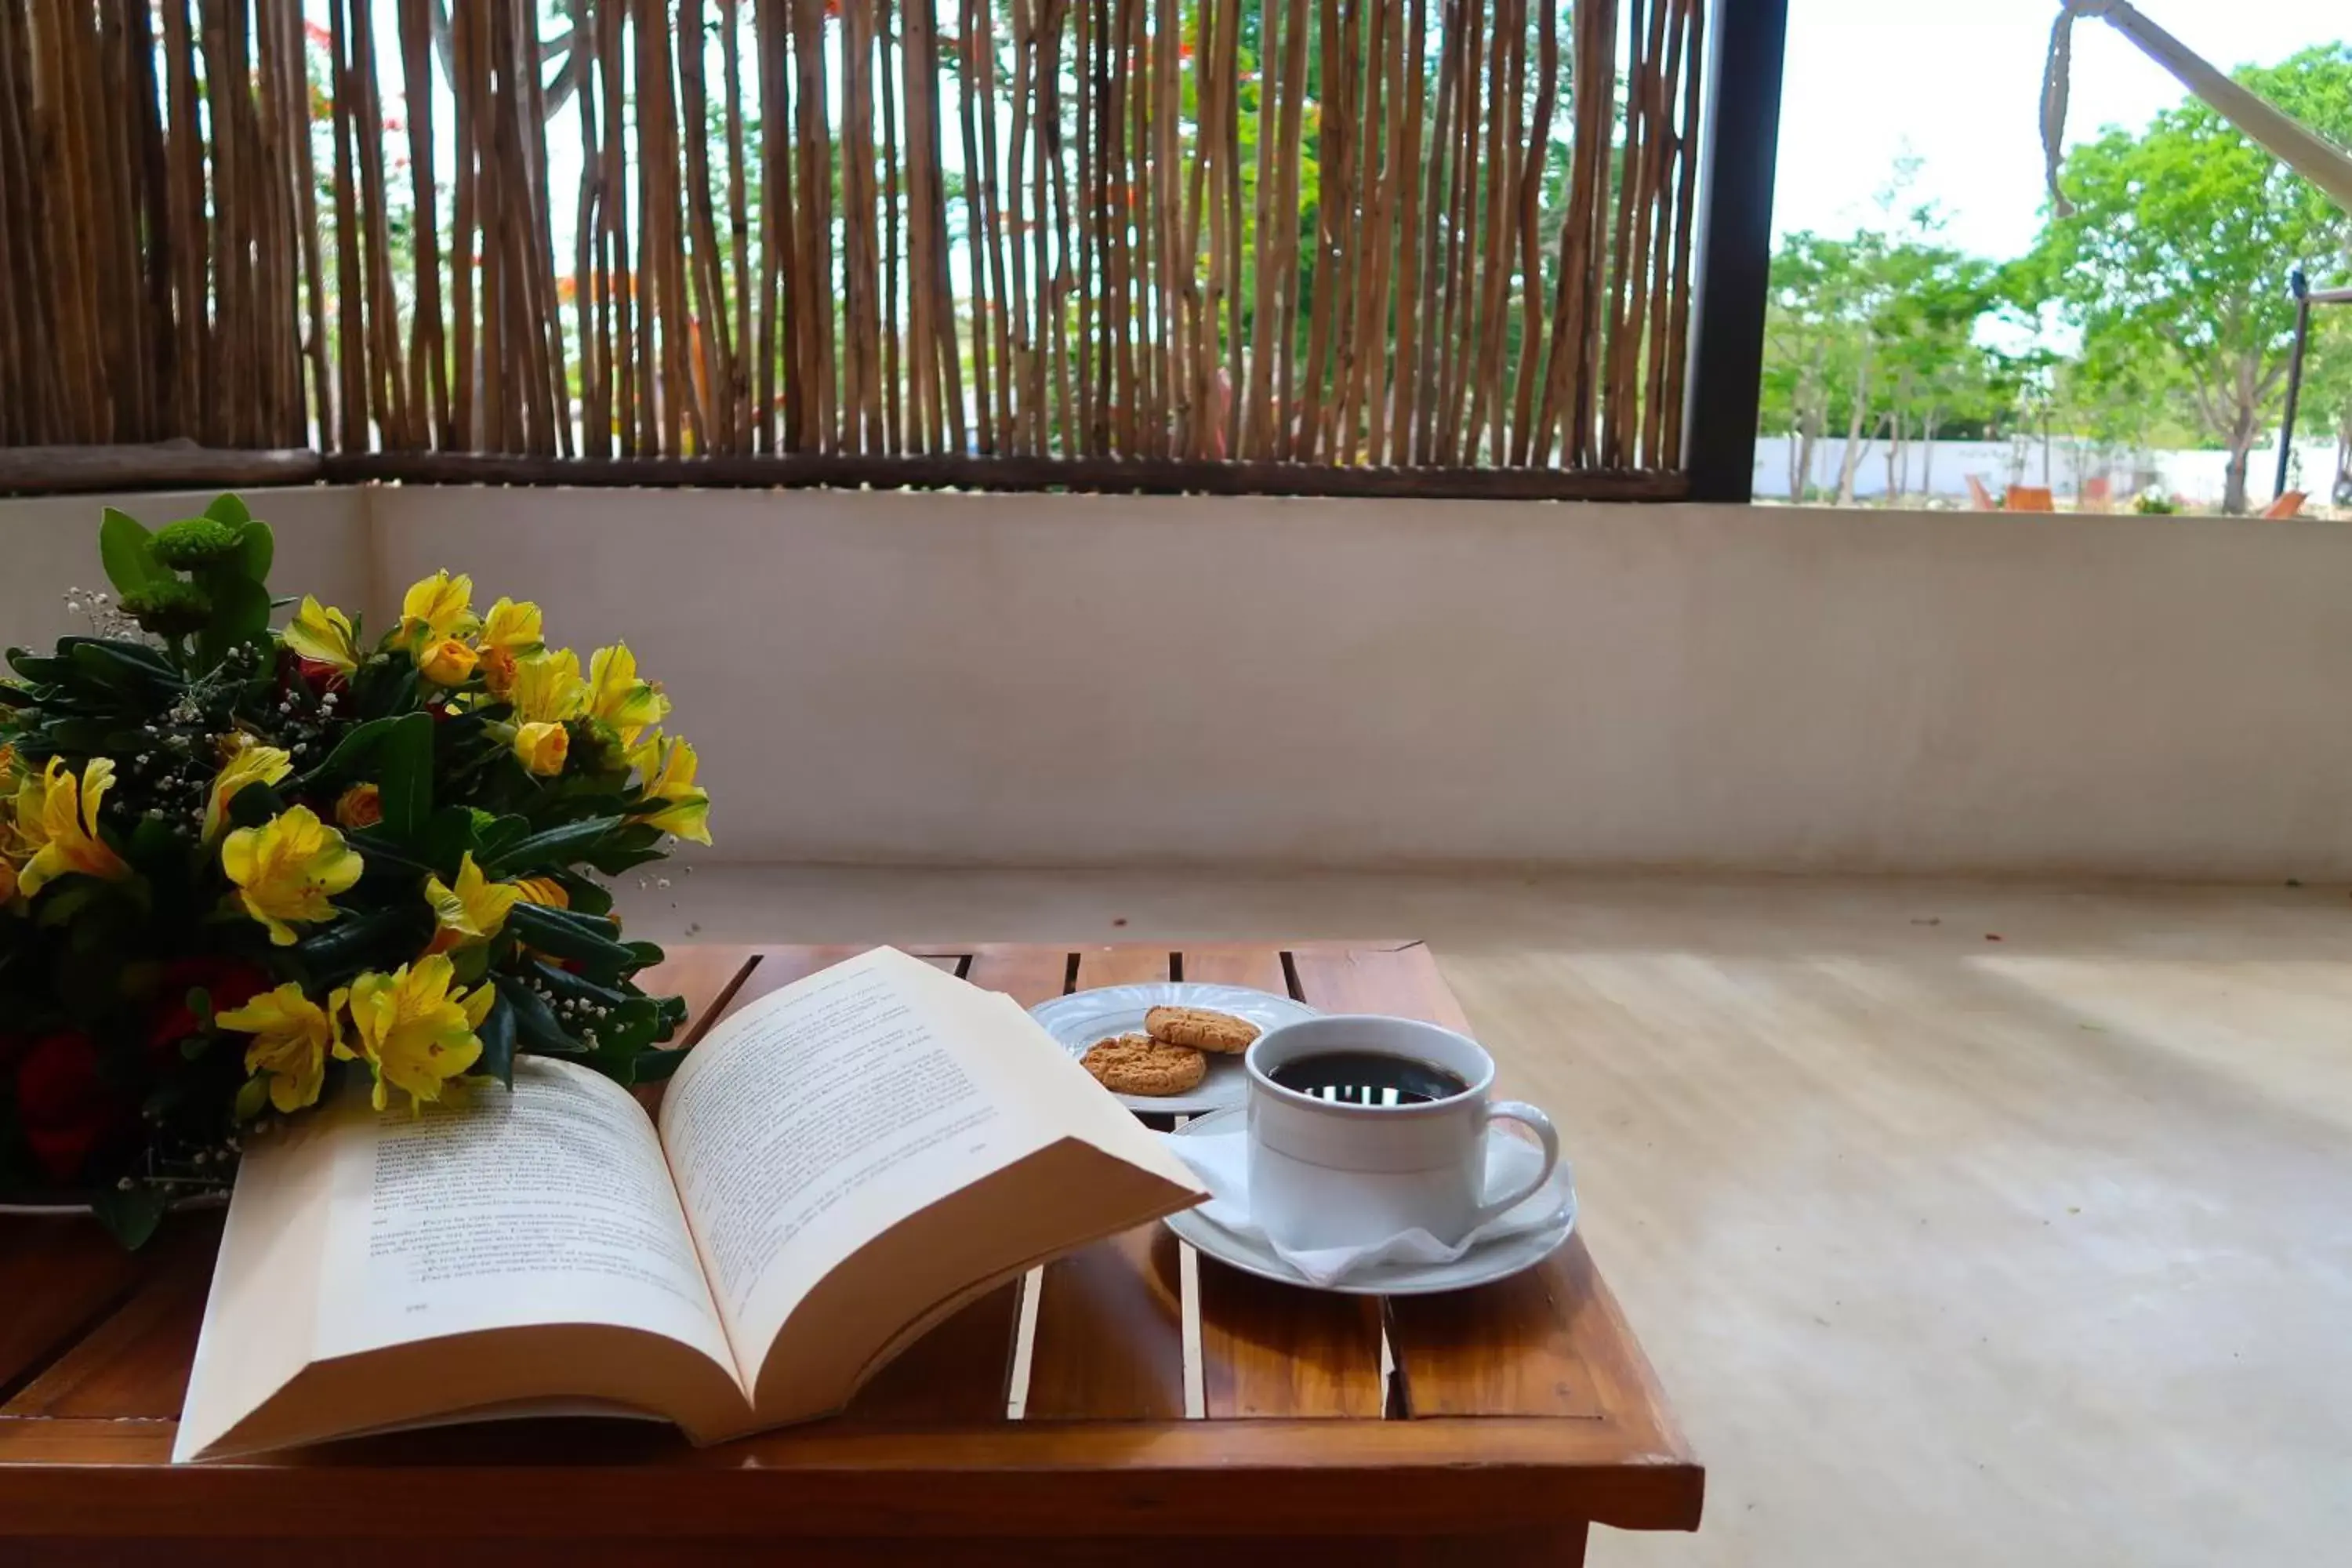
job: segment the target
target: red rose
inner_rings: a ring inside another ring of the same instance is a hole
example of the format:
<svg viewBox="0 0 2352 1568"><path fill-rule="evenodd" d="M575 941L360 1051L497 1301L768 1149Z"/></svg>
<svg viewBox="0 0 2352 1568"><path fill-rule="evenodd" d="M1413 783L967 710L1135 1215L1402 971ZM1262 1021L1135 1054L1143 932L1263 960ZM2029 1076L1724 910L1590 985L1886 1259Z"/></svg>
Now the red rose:
<svg viewBox="0 0 2352 1568"><path fill-rule="evenodd" d="M315 695L348 690L347 673L331 663L304 658L288 651L281 654L279 678L281 689L288 689L298 681Z"/></svg>
<svg viewBox="0 0 2352 1568"><path fill-rule="evenodd" d="M100 1079L96 1048L86 1035L61 1032L38 1041L18 1066L16 1075L17 1111L29 1146L49 1177L61 1184L79 1176L95 1149L130 1121L130 1107Z"/></svg>
<svg viewBox="0 0 2352 1568"><path fill-rule="evenodd" d="M269 987L269 977L255 964L215 956L179 960L164 967L150 1021L146 1043L150 1061L160 1069L167 1065L179 1042L196 1033L201 1023L188 1004L188 994L197 987L206 991L214 1014L241 1006Z"/></svg>

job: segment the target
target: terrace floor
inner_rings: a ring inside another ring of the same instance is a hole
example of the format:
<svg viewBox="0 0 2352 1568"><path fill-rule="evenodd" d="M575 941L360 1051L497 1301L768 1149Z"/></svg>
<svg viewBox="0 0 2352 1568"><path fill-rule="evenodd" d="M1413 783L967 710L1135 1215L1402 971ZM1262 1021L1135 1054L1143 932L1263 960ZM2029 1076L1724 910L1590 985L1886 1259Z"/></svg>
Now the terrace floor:
<svg viewBox="0 0 2352 1568"><path fill-rule="evenodd" d="M1696 1538L1595 1532L1593 1563L1759 1568L2337 1562L2352 1529L2352 908L2345 888L2237 889L1889 881L711 868L630 894L631 934L725 942L1426 937L1514 1091L1550 1109L1577 1167L1586 1232L1710 1470L1706 1521Z"/></svg>

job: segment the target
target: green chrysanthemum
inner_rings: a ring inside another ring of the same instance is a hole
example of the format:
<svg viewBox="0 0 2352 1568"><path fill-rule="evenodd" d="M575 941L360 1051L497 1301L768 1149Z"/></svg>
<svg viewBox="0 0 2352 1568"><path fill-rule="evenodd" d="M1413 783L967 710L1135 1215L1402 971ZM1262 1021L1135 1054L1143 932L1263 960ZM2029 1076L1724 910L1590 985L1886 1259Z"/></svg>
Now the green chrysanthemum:
<svg viewBox="0 0 2352 1568"><path fill-rule="evenodd" d="M142 629L158 636L178 636L202 629L209 621L213 611L211 597L200 585L175 580L155 582L123 595L120 605Z"/></svg>
<svg viewBox="0 0 2352 1568"><path fill-rule="evenodd" d="M236 527L204 516L173 522L159 530L152 540L152 551L156 561L173 570L193 571L233 558L241 547L241 531Z"/></svg>

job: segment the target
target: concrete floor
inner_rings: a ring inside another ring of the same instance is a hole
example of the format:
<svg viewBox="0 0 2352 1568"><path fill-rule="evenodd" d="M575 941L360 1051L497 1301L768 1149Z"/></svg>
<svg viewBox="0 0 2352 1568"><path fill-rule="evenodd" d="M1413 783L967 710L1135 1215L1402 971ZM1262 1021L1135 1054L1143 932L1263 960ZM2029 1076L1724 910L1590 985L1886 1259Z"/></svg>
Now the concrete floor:
<svg viewBox="0 0 2352 1568"><path fill-rule="evenodd" d="M2244 890L1857 881L799 870L708 867L630 893L631 932L658 939L879 941L1426 937L1514 1091L1549 1108L1576 1164L1587 1234L1710 1470L1706 1521L1696 1538L1596 1532L1593 1563L1808 1568L1958 1564L2314 1564L2352 1562L2352 903L2342 888Z"/></svg>

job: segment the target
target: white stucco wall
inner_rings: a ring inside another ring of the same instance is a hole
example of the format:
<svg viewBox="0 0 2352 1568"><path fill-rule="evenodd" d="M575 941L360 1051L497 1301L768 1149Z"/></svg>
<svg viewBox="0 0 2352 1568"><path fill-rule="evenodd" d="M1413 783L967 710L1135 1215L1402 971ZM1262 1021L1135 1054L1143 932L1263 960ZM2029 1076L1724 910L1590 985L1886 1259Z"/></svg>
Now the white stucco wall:
<svg viewBox="0 0 2352 1568"><path fill-rule="evenodd" d="M156 492L129 496L68 496L36 499L0 499L0 646L45 646L61 635L90 633L89 619L68 615L64 600L67 589L108 590L97 547L97 530L104 507L114 504L152 529L201 512L215 492ZM313 592L328 602L358 602L370 592L366 493L341 487L250 491L246 498L257 514L271 523L275 538L273 584L278 592Z"/></svg>
<svg viewBox="0 0 2352 1568"><path fill-rule="evenodd" d="M365 560L327 567L288 549L278 583L365 596L380 618L406 582L442 564L546 605L551 637L582 645L625 637L677 700L677 725L702 749L724 858L1074 864L1146 860L1415 864L1493 859L1798 870L2087 871L2214 878L2352 875L2352 529L2323 523L1728 509L1015 496L386 489L363 493ZM37 559L57 585L96 575L85 530L97 502L0 503L0 544L60 531ZM256 506L352 535L320 491ZM0 595L0 631L20 641L18 605L55 596L11 583Z"/></svg>

